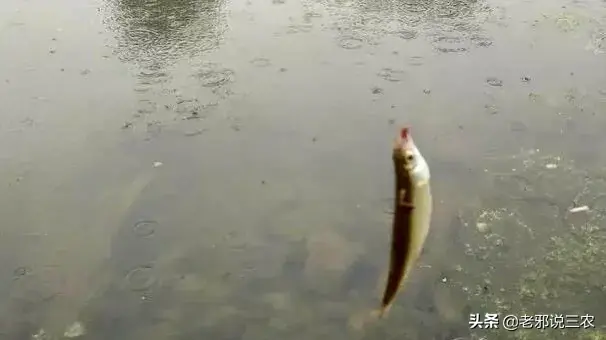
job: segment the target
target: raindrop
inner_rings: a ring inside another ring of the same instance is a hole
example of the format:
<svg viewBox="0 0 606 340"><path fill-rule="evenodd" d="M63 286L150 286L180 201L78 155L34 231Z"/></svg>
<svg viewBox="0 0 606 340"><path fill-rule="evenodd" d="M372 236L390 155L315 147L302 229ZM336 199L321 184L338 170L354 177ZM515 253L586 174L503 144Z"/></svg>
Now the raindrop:
<svg viewBox="0 0 606 340"><path fill-rule="evenodd" d="M183 133L185 134L183 135L187 137L192 137L197 136L202 134L207 130L203 129L201 129L197 130Z"/></svg>
<svg viewBox="0 0 606 340"><path fill-rule="evenodd" d="M251 59L251 64L258 67L266 67L271 65L271 61L269 59L265 58L256 58L252 60Z"/></svg>
<svg viewBox="0 0 606 340"><path fill-rule="evenodd" d="M204 87L216 87L224 85L233 81L234 71L227 69L222 69L214 70L203 70L196 75L197 78L201 80Z"/></svg>
<svg viewBox="0 0 606 340"><path fill-rule="evenodd" d="M380 71L379 71L377 75L382 78L389 81L394 82L398 82L404 80L405 75L406 75L404 71L388 68L384 68Z"/></svg>
<svg viewBox="0 0 606 340"><path fill-rule="evenodd" d="M451 53L466 52L467 50L466 46L461 46L463 43L462 39L458 37L448 36L439 36L433 41L436 45L436 49L440 52L445 53Z"/></svg>
<svg viewBox="0 0 606 340"><path fill-rule="evenodd" d="M358 49L362 47L363 43L362 39L353 37L343 37L339 39L339 44L342 48L347 49Z"/></svg>
<svg viewBox="0 0 606 340"><path fill-rule="evenodd" d="M312 30L313 26L312 24L302 24L300 25L292 25L288 26L286 33L289 34L294 34L306 32L310 32Z"/></svg>
<svg viewBox="0 0 606 340"><path fill-rule="evenodd" d="M413 66L419 66L423 65L423 57L419 56L412 56L414 57L410 57L410 59L409 64Z"/></svg>
<svg viewBox="0 0 606 340"><path fill-rule="evenodd" d="M495 77L488 77L485 82L491 86L499 87L503 85L503 81Z"/></svg>
<svg viewBox="0 0 606 340"><path fill-rule="evenodd" d="M135 224L133 228L133 231L135 235L140 237L145 238L153 236L158 225L158 222L150 220L146 220L144 221L140 221Z"/></svg>
<svg viewBox="0 0 606 340"><path fill-rule="evenodd" d="M437 50L442 53L455 53L466 52L467 50L467 48L463 47L452 48L442 47L437 47Z"/></svg>
<svg viewBox="0 0 606 340"><path fill-rule="evenodd" d="M151 88L145 85L139 85L134 88L134 90L135 92L142 93L148 92L150 89Z"/></svg>
<svg viewBox="0 0 606 340"><path fill-rule="evenodd" d="M128 273L125 278L125 282L128 288L133 291L144 291L149 289L155 283L155 279L152 272L152 267L148 265L140 266L135 268Z"/></svg>
<svg viewBox="0 0 606 340"><path fill-rule="evenodd" d="M416 31L412 30L405 29L398 32L397 35L401 38L407 40L411 40L416 38L418 34Z"/></svg>
<svg viewBox="0 0 606 340"><path fill-rule="evenodd" d="M493 41L486 37L479 36L475 36L471 38L472 43L477 47L488 47L492 45L493 43Z"/></svg>
<svg viewBox="0 0 606 340"><path fill-rule="evenodd" d="M14 269L13 274L14 279L18 279L31 273L31 268L25 266L21 266Z"/></svg>

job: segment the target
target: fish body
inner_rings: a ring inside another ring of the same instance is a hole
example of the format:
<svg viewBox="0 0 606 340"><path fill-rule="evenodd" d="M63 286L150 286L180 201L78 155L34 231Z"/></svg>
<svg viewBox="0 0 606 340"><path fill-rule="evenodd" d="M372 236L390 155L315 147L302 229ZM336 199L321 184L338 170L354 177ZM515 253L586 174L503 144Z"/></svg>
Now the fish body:
<svg viewBox="0 0 606 340"><path fill-rule="evenodd" d="M402 128L400 133L395 142L392 155L395 172L395 185L394 214L390 258L389 273L379 312L380 317L389 309L400 287L410 273L416 261L420 255L429 230L432 210L432 199L430 187L430 175L429 166L414 143L410 134L409 128Z"/></svg>

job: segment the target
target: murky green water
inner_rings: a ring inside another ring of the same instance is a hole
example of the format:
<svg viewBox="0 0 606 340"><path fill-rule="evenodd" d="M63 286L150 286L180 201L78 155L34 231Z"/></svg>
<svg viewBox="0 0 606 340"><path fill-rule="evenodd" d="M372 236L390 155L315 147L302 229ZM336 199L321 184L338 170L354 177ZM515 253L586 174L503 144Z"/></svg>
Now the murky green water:
<svg viewBox="0 0 606 340"><path fill-rule="evenodd" d="M7 0L0 8L0 339L275 339L605 339L606 293L606 161L602 147L606 142L606 4L601 1L331 1L285 0L261 1ZM385 321L370 320L367 313L377 307L387 268L392 187L391 140L398 124L412 124L414 137L430 164L435 202L434 223L420 264ZM594 328L532 327L515 331L470 328L470 313L510 315L591 315Z"/></svg>

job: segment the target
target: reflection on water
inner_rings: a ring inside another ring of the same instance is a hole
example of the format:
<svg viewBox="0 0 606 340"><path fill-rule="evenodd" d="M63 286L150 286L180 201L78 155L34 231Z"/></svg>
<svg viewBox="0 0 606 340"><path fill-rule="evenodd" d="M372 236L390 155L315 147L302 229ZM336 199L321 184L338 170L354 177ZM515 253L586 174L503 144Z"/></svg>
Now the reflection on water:
<svg viewBox="0 0 606 340"><path fill-rule="evenodd" d="M202 1L188 0L156 0L150 1L122 0L108 0L103 7L106 25L116 34L117 43L116 48L117 55L123 60L134 63L144 68L156 70L177 59L193 55L216 48L219 44L226 29L223 10L224 4L222 0L206 0Z"/></svg>
<svg viewBox="0 0 606 340"><path fill-rule="evenodd" d="M204 117L207 110L213 107L222 96L221 91L232 76L232 71L213 64L203 65L197 76L201 81L203 86L209 88L207 92L188 96L182 94L183 82L178 85L171 84L173 77L173 69L178 62L199 57L219 47L227 27L224 1L220 0L197 1L191 0L180 0L176 1L162 0L152 1L113 0L105 2L103 8L104 23L115 35L114 52L120 60L134 65L138 83L134 89L139 99L136 112L125 118L124 129L144 129L148 138L158 135L166 123L179 119L197 120ZM185 135L196 136L205 130L191 122L190 129Z"/></svg>
<svg viewBox="0 0 606 340"><path fill-rule="evenodd" d="M470 46L485 47L492 44L490 38L484 35L482 25L490 20L496 19L494 9L483 0L437 1L326 1L310 2L309 7L314 8L320 2L333 20L332 29L338 30L340 43L344 48L353 49L360 48L362 42L370 44L376 44L388 37L410 40L420 37L430 39L437 51L445 53L466 51Z"/></svg>

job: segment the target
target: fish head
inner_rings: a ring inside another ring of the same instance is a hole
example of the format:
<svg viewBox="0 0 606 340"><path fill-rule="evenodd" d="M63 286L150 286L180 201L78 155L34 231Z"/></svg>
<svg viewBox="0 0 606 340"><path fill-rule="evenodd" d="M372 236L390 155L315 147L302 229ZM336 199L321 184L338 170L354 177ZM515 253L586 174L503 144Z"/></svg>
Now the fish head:
<svg viewBox="0 0 606 340"><path fill-rule="evenodd" d="M414 178L425 181L429 179L429 168L426 161L415 144L410 133L410 127L403 127L396 138L393 157L400 166Z"/></svg>

